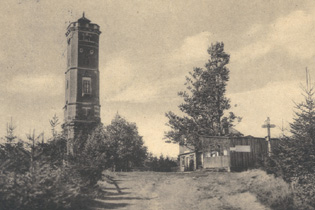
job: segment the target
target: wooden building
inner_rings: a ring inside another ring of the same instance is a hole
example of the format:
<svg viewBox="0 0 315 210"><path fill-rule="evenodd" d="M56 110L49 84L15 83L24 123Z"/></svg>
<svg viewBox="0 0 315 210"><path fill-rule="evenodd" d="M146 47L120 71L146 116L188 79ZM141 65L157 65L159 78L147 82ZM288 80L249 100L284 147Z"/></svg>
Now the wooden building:
<svg viewBox="0 0 315 210"><path fill-rule="evenodd" d="M186 145L180 145L180 152L179 156L180 166L180 171L186 171L200 169L202 168L207 169L225 169L228 171L239 171L246 170L251 168L255 168L267 157L269 153L268 148L268 141L264 138L258 138L249 136L247 137L223 137L213 136L215 137L201 136L201 149L196 152L194 148L190 146ZM275 139L271 139L271 148L273 148L278 141Z"/></svg>

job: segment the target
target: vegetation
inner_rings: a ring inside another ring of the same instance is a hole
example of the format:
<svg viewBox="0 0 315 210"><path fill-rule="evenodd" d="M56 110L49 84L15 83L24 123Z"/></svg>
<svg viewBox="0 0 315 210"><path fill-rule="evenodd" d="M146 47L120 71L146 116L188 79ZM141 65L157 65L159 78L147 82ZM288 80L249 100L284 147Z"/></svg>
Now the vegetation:
<svg viewBox="0 0 315 210"><path fill-rule="evenodd" d="M273 149L273 156L268 159L266 166L267 171L281 177L292 185L294 194L295 204L297 209L315 209L315 199L314 201L315 191L314 187L315 181L315 163L315 111L314 88L304 88L304 101L295 105L295 117L293 123L290 124L292 136L281 138L278 146Z"/></svg>
<svg viewBox="0 0 315 210"><path fill-rule="evenodd" d="M106 126L105 129L106 136L107 138L105 142L108 148L109 156L110 163L112 168L119 171L128 171L133 167L137 167L142 166L147 154L147 149L144 145L143 139L138 133L137 127L135 123L128 122L122 117L117 113L110 125Z"/></svg>
<svg viewBox="0 0 315 210"><path fill-rule="evenodd" d="M247 191L255 195L260 202L269 207L276 210L287 210L294 209L293 202L293 194L288 183L287 183L281 178L274 177L273 175L269 175L265 172L261 170L250 170L250 171L239 173L237 180L240 184L245 187L237 190L242 192Z"/></svg>
<svg viewBox="0 0 315 210"><path fill-rule="evenodd" d="M78 209L78 205L81 205L92 195L87 193L87 189L91 188L88 181L84 180L78 169L79 164L70 162L66 165L62 163L62 159L65 155L65 150L60 151L60 145L63 145L64 138L56 138L48 143L35 143L29 151L26 146L21 143L15 144L7 144L1 146L1 154L9 154L1 156L0 193L0 209L74 209Z"/></svg>
<svg viewBox="0 0 315 210"><path fill-rule="evenodd" d="M166 138L174 142L184 143L184 141L198 149L199 145L199 134L214 136L228 135L228 129L237 118L231 111L227 116L225 112L230 108L230 100L225 95L227 83L229 79L229 70L226 66L229 62L230 56L224 52L224 43L217 43L211 45L208 49L208 53L210 57L204 68L194 68L193 70L186 79L186 91L182 91L177 94L185 100L178 108L184 113L184 116L179 116L172 112L165 113L169 121L168 125L172 129L165 134Z"/></svg>
<svg viewBox="0 0 315 210"><path fill-rule="evenodd" d="M175 161L171 159L168 157L164 158L163 154L162 156L161 154L159 158L155 156L154 156L150 153L147 158L145 162L145 166L151 171L160 172L166 172L177 171L175 170L177 167L177 161Z"/></svg>
<svg viewBox="0 0 315 210"><path fill-rule="evenodd" d="M81 146L81 152L73 156L68 156L66 150L66 140L64 136L56 132L55 128L58 123L58 119L54 116L51 122L53 137L45 144L42 138L42 134L36 137L35 132L26 136L28 141L24 141L17 142L14 137L14 129L10 129L10 134L7 143L0 145L0 210L4 209L8 210L13 209L30 209L34 210L39 209L55 210L72 209L86 209L89 202L101 192L98 187L97 182L102 179L102 173L104 169L115 168L121 170L129 170L131 167L143 164L146 156L146 147L144 147L142 138L138 133L136 125L128 122L117 114L111 124L107 126L99 125L88 137Z"/></svg>

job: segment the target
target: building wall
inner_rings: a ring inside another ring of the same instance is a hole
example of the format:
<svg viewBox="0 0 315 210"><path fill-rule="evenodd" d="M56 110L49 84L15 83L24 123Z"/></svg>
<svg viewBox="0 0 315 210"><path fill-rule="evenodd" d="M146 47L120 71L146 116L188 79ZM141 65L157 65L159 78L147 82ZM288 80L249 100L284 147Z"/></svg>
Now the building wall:
<svg viewBox="0 0 315 210"><path fill-rule="evenodd" d="M264 138L246 137L201 137L202 142L203 164L203 168L227 168L233 171L237 171L246 170L251 168L255 168L267 158L268 154L268 142ZM272 143L272 148L277 144L277 140L273 138Z"/></svg>
<svg viewBox="0 0 315 210"><path fill-rule="evenodd" d="M202 144L203 162L203 168L229 168L230 166L230 158L229 154L230 150L230 145L229 138L225 137L216 137L206 138L202 137L201 140Z"/></svg>
<svg viewBox="0 0 315 210"><path fill-rule="evenodd" d="M196 154L192 152L191 153L187 153L179 155L180 167L179 165L180 169L178 169L182 172L187 171L191 171L196 170Z"/></svg>
<svg viewBox="0 0 315 210"><path fill-rule="evenodd" d="M251 168L255 168L261 163L268 157L268 142L264 139L266 138L259 138L249 137L247 138L231 138L230 141L230 148L235 148L233 152L232 150L230 154L231 166L231 170L235 171L239 171L246 170ZM240 148L241 151L237 151L237 147ZM248 147L250 151L246 151L247 149ZM241 152L242 150L244 151L245 150L246 152Z"/></svg>

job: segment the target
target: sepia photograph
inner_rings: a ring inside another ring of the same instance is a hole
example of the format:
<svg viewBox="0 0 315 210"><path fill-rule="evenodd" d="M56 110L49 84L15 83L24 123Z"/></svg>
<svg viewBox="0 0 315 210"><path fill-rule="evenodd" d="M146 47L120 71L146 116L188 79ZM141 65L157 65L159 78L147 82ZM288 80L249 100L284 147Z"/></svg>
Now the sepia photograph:
<svg viewBox="0 0 315 210"><path fill-rule="evenodd" d="M90 0L2 0L0 6L0 73L0 210L103 210L107 209L128 210L315 210L315 1L305 0L237 0Z"/></svg>

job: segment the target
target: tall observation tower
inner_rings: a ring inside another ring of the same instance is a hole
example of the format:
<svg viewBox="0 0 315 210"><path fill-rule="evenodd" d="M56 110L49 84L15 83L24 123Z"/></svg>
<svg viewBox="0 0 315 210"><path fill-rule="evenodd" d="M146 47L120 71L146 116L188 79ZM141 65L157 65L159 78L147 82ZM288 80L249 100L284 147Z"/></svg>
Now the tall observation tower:
<svg viewBox="0 0 315 210"><path fill-rule="evenodd" d="M78 136L86 135L93 130L98 123L100 123L100 111L99 88L99 37L101 33L100 28L97 24L91 23L91 21L85 17L83 12L83 16L75 22L73 22L68 26L66 34L67 40L67 68L65 74L65 88L64 127L68 140L67 147L68 154L72 154L77 153L75 144Z"/></svg>

